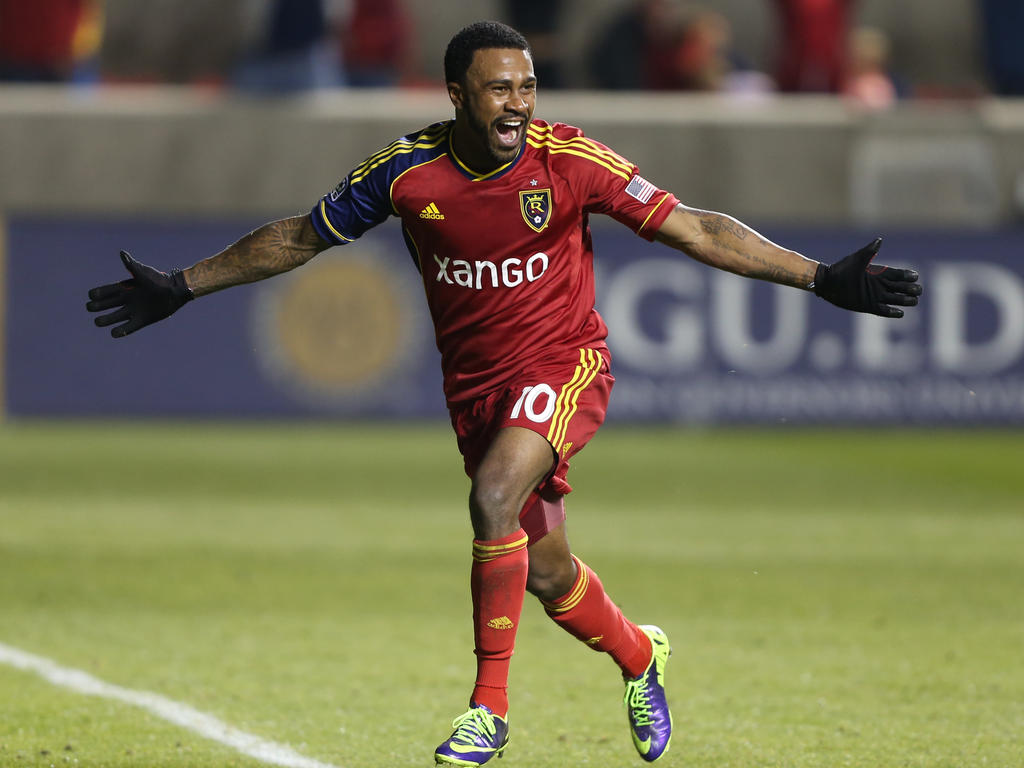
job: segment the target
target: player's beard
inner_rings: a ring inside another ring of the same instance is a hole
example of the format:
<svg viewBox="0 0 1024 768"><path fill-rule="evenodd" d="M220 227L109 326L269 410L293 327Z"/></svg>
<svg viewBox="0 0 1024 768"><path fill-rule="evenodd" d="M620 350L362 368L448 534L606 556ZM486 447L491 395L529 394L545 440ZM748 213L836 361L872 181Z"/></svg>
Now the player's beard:
<svg viewBox="0 0 1024 768"><path fill-rule="evenodd" d="M494 162L496 166L504 165L514 160L520 151L525 138L530 117L523 115L505 115L490 122L485 122L471 112L469 116L471 129ZM515 144L510 146L504 145L499 141L497 128L499 123L511 117L521 117L524 121L523 125L519 128L520 134Z"/></svg>

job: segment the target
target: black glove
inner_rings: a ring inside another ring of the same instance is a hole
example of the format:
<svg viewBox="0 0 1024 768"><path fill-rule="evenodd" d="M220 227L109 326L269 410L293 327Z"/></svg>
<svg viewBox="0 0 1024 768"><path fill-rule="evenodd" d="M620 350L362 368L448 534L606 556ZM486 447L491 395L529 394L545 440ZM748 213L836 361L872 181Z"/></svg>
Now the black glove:
<svg viewBox="0 0 1024 768"><path fill-rule="evenodd" d="M118 308L112 312L94 318L95 326L104 327L127 321L111 329L111 337L120 338L169 316L194 297L181 271L176 269L168 274L138 262L122 250L120 254L123 263L131 275L131 279L94 288L89 291L86 309L92 313Z"/></svg>
<svg viewBox="0 0 1024 768"><path fill-rule="evenodd" d="M878 252L882 242L881 237L833 265L818 264L812 288L817 295L842 308L892 318L900 318L904 316L903 310L889 305L916 306L923 287L917 282L919 276L917 271L870 264Z"/></svg>

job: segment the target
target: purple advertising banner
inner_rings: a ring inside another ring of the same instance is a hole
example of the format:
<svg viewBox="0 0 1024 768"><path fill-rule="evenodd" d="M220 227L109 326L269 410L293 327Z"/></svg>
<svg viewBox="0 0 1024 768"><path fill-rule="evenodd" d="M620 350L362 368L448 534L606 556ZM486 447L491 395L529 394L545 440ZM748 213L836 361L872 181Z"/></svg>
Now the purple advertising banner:
<svg viewBox="0 0 1024 768"><path fill-rule="evenodd" d="M886 235L878 262L918 269L926 291L919 304L898 321L842 311L808 293L732 276L661 250L639 249L616 237L612 240L630 257L613 265L604 259L599 304L610 327L616 377L617 418L697 423L783 423L1024 424L1024 231L995 232L896 232ZM765 235L814 258L831 263L873 239L874 234L833 231L773 231Z"/></svg>
<svg viewBox="0 0 1024 768"><path fill-rule="evenodd" d="M350 247L332 249L294 272L188 304L171 320L119 341L94 326L84 308L87 288L123 278L119 248L161 269L187 265L215 252L262 222L242 220L88 219L19 216L8 219L5 300L5 408L10 416L86 416L378 418L444 418L436 350L419 279L395 222L381 226ZM842 311L807 293L736 277L707 267L661 245L650 245L615 223L595 222L599 309L608 322L616 382L608 421L702 424L1024 424L1024 230L888 232L878 261L919 269L926 291L921 303L898 322ZM875 232L764 228L764 235L812 257L831 263L872 239Z"/></svg>

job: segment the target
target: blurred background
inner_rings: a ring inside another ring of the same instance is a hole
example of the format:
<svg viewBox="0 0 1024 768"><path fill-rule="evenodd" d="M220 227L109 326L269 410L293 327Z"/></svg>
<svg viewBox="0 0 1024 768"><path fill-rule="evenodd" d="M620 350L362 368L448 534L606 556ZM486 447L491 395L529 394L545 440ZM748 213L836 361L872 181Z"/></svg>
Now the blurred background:
<svg viewBox="0 0 1024 768"><path fill-rule="evenodd" d="M880 261L920 269L927 290L920 306L899 323L841 312L807 295L716 273L604 221L594 221L600 309L610 324L617 382L610 421L697 424L1024 424L1024 44L1024 6L1017 0L584 0L448 2L441 0L0 0L0 400L4 416L142 416L444 419L437 359L421 293L395 221L380 227L351 248L331 250L295 273L187 306L174 320L114 344L83 308L87 288L121 278L119 248L163 269L195 263L266 220L306 211L355 165L393 139L451 114L440 70L445 44L458 27L484 17L507 21L530 37L541 87L537 117L575 124L638 164L645 176L694 206L728 212L780 243L830 263L884 234Z"/></svg>
<svg viewBox="0 0 1024 768"><path fill-rule="evenodd" d="M446 419L436 350L420 283L395 220L289 274L192 302L171 319L114 342L83 308L89 288L124 278L119 249L165 271L206 258L265 221L306 212L356 165L398 137L453 115L441 77L444 46L462 25L488 17L511 22L530 37L540 82L537 117L576 124L638 165L643 176L696 207L725 211L787 247L831 263L883 234L880 262L919 269L926 289L920 305L896 322L842 311L806 293L722 274L594 216L598 306L608 323L616 379L607 430L573 461L572 542L632 617L661 624L676 643L673 709L680 732L666 766L1020 766L1024 731L1022 446L1024 368L1024 1L990 0L0 0L0 652L0 764L51 766L58 755L86 766L259 764L115 701L73 696L10 664L12 646L138 691L154 691L333 764L392 767L425 758L472 678L466 479ZM537 614L519 629L513 675L522 766L609 765L636 759L622 726L619 671Z"/></svg>

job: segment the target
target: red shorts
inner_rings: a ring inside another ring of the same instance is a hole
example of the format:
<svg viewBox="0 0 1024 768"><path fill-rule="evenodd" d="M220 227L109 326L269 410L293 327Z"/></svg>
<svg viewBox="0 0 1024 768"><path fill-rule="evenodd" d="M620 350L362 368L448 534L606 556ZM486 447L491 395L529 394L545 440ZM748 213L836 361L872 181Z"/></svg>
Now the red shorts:
<svg viewBox="0 0 1024 768"><path fill-rule="evenodd" d="M582 449L603 423L614 379L609 370L607 349L578 349L562 358L550 358L526 368L507 385L478 400L450 408L451 419L467 474L472 477L497 433L502 427L517 426L532 430L546 439L554 451L552 471L526 503L520 517L524 530L533 542L565 521L562 497L572 490L566 479L570 458Z"/></svg>

